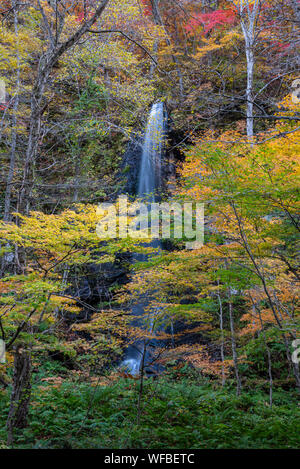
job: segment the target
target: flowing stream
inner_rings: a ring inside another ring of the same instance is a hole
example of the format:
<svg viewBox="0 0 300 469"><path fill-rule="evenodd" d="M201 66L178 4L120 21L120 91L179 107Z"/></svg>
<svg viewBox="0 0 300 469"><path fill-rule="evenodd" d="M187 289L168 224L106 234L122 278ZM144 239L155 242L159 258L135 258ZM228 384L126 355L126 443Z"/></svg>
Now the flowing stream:
<svg viewBox="0 0 300 469"><path fill-rule="evenodd" d="M153 105L148 119L143 144L143 148L140 167L138 186L138 197L147 201L149 204L157 199L157 193L161 187L162 179L162 160L165 146L166 126L166 120L164 104L161 102ZM121 366L125 367L131 374L138 374L140 370L143 353L144 351L142 342L136 342L135 344L128 346ZM134 305L132 309L132 313L137 319L131 324L137 326L141 326L142 320L138 318L144 315L147 304L145 300ZM140 254L134 254L133 259L139 261L145 260L147 256ZM153 240L150 245L156 248L160 245L159 240Z"/></svg>

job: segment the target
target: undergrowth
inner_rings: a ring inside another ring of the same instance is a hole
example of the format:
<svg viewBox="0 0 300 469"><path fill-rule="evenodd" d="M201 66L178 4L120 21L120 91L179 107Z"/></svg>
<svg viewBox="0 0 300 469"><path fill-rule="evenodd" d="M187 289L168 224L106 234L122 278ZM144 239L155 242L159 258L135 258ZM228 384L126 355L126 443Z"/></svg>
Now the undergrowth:
<svg viewBox="0 0 300 469"><path fill-rule="evenodd" d="M266 391L259 387L246 390L238 397L229 385L222 388L186 368L178 374L170 373L157 379L146 379L141 423L137 425L137 410L138 380L120 377L117 372L109 376L96 378L89 382L82 382L70 377L61 377L63 368L46 363L35 376L29 423L27 428L16 432L14 447L21 448L98 448L113 449L132 448L173 449L258 448L297 448L299 444L299 410L296 393L280 389L274 390L274 405L270 408ZM6 444L5 420L7 415L9 390L1 391L0 408L1 414L0 447ZM57 374L48 379L51 372Z"/></svg>

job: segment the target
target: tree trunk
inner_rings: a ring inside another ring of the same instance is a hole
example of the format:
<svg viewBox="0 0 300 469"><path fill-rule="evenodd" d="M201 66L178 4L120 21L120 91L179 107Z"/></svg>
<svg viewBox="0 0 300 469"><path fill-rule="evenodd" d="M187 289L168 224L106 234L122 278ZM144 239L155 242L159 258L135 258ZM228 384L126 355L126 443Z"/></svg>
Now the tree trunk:
<svg viewBox="0 0 300 469"><path fill-rule="evenodd" d="M20 61L19 52L18 19L17 2L15 0L11 3L14 10L14 30L17 42L17 66L16 89L16 93L13 106L12 119L12 130L11 145L10 158L9 171L7 179L4 208L4 214L3 221L9 221L10 215L11 197L12 185L15 167L16 152L17 140L17 114L19 106L19 100L20 78Z"/></svg>
<svg viewBox="0 0 300 469"><path fill-rule="evenodd" d="M254 132L253 127L253 84L254 62L254 49L256 37L255 28L259 13L260 4L260 0L254 0L254 3L249 0L240 0L239 7L238 7L240 18L242 31L244 36L245 46L246 51L247 73L246 101L247 111L247 136L253 146L253 138Z"/></svg>
<svg viewBox="0 0 300 469"><path fill-rule="evenodd" d="M246 48L247 68L247 86L246 90L247 110L247 137L252 140L254 133L254 129L253 106L253 80L254 64L254 60L253 45L249 44Z"/></svg>
<svg viewBox="0 0 300 469"><path fill-rule="evenodd" d="M137 425L140 425L141 416L142 408L142 402L144 383L145 365L145 361L147 349L147 344L148 344L145 339L143 347L143 351L141 363L139 373L140 371L140 379L138 396L137 413Z"/></svg>
<svg viewBox="0 0 300 469"><path fill-rule="evenodd" d="M77 203L79 195L79 190L80 172L80 155L77 151L75 155L75 160L74 183L74 187L73 202L76 203Z"/></svg>
<svg viewBox="0 0 300 469"><path fill-rule="evenodd" d="M224 359L225 361L224 352L224 337L223 318L223 309L222 302L219 291L218 290L217 297L218 295L219 307L219 317L220 321L221 341L221 345L220 349L222 365L222 386L226 385L225 384L225 374Z"/></svg>
<svg viewBox="0 0 300 469"><path fill-rule="evenodd" d="M234 326L233 307L231 299L231 294L230 287L228 290L229 308L230 327L231 331L231 336L232 350L234 366L236 378L237 394L238 397L241 393L241 388L242 388L238 367L238 358L236 348L236 343Z"/></svg>
<svg viewBox="0 0 300 469"><path fill-rule="evenodd" d="M271 351L268 345L264 329L264 325L263 322L260 308L257 305L251 295L250 296L253 307L253 312L255 316L255 310L257 310L258 311L261 328L261 333L263 334L264 344L266 348L268 360L268 366L269 386L269 400L270 406L272 409L273 401L273 381L272 368L272 364Z"/></svg>
<svg viewBox="0 0 300 469"><path fill-rule="evenodd" d="M14 359L14 364L13 387L11 396L9 412L7 420L8 441L8 445L13 445L13 432L15 428L23 428L27 426L28 415L31 392L31 352L18 346L15 350Z"/></svg>

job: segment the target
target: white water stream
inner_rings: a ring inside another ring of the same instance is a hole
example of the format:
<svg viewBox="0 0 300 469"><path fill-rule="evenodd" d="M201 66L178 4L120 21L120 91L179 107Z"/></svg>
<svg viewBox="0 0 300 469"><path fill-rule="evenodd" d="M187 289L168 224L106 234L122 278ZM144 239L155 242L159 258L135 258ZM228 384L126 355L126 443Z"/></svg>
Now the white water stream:
<svg viewBox="0 0 300 469"><path fill-rule="evenodd" d="M155 201L157 191L161 188L162 168L162 160L165 143L166 127L166 121L163 103L155 103L152 107L147 123L143 146L139 176L138 193L138 197L146 200L150 203ZM124 359L121 366L126 368L132 374L139 374L143 352L143 344L137 343L127 348ZM136 317L144 315L146 305L144 301L133 306L132 313ZM137 260L143 260L143 255L138 254L133 257ZM150 244L157 248L159 245L159 241L154 241Z"/></svg>

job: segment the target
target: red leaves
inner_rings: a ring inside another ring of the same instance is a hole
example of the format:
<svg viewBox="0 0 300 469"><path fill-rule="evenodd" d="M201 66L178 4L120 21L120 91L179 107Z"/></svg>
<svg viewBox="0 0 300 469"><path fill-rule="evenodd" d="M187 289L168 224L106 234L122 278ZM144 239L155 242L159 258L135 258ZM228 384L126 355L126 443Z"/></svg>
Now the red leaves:
<svg viewBox="0 0 300 469"><path fill-rule="evenodd" d="M204 34L208 34L211 30L225 26L234 24L236 19L236 13L232 10L228 9L226 10L217 10L213 12L209 13L195 13L190 21L186 24L185 29L189 32L193 32L202 25Z"/></svg>
<svg viewBox="0 0 300 469"><path fill-rule="evenodd" d="M86 0L85 4L85 8L82 3L75 3L73 11L76 16L76 21L80 23L84 21L89 19L92 15L95 8L94 1L92 0Z"/></svg>
<svg viewBox="0 0 300 469"><path fill-rule="evenodd" d="M271 41L271 43L273 47L277 52L282 54L284 55L288 53L289 48L291 44L289 43L285 43L281 41Z"/></svg>
<svg viewBox="0 0 300 469"><path fill-rule="evenodd" d="M147 16L151 16L152 14L152 7L151 0L141 0L142 5L144 5L144 14Z"/></svg>
<svg viewBox="0 0 300 469"><path fill-rule="evenodd" d="M81 12L77 15L76 20L78 22L82 22L84 19L84 13L83 11Z"/></svg>

